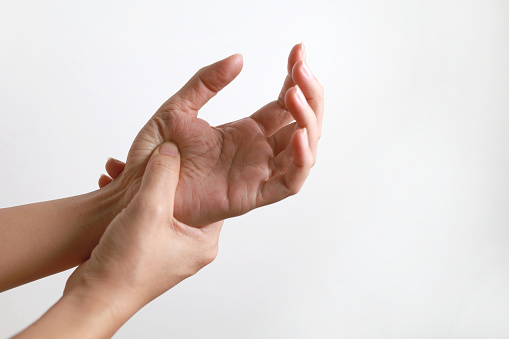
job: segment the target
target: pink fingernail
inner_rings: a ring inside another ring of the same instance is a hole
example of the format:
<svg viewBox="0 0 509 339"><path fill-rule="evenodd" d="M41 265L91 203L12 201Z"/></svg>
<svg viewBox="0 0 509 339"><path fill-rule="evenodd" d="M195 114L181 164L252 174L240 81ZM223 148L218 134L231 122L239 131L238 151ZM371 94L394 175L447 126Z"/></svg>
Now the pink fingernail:
<svg viewBox="0 0 509 339"><path fill-rule="evenodd" d="M306 60L306 49L303 41L301 41L300 45L301 43L301 45L303 57L303 60Z"/></svg>
<svg viewBox="0 0 509 339"><path fill-rule="evenodd" d="M306 142L308 142L308 134L306 126L305 128L304 126L303 131L304 137Z"/></svg>
<svg viewBox="0 0 509 339"><path fill-rule="evenodd" d="M313 78L314 76L306 62L303 62L303 70L305 75L309 78Z"/></svg>
<svg viewBox="0 0 509 339"><path fill-rule="evenodd" d="M307 104L307 101L303 93L298 85L294 86L296 87L297 95L299 101L303 104Z"/></svg>
<svg viewBox="0 0 509 339"><path fill-rule="evenodd" d="M176 145L174 143L170 142L166 142L162 144L159 149L159 153L168 155L175 156L178 154L178 149Z"/></svg>

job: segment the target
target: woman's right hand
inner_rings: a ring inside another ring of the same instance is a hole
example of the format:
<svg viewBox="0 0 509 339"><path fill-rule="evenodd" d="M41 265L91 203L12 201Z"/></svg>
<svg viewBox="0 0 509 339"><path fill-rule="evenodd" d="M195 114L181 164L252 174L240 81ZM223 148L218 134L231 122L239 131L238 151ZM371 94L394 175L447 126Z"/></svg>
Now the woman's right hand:
<svg viewBox="0 0 509 339"><path fill-rule="evenodd" d="M323 88L307 66L303 44L298 44L291 51L288 60L288 72L279 97L249 116L220 126L212 127L204 120L198 118L198 111L214 96L227 85L240 73L243 63L241 55L234 55L201 69L174 95L163 104L137 135L130 149L123 173L107 188L121 196L121 205L126 206L137 192L147 162L153 150L162 142L171 141L177 144L181 152L182 163L174 210L177 219L191 226L199 227L220 220L240 215L258 207L279 201L299 191L316 159L317 146L321 131L323 111Z"/></svg>

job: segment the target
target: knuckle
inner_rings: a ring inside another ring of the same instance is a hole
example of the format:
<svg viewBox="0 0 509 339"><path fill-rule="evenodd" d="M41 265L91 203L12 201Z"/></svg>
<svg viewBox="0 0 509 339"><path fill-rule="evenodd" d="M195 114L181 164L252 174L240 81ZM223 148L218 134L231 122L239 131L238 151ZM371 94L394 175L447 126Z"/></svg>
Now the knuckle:
<svg viewBox="0 0 509 339"><path fill-rule="evenodd" d="M205 87L212 92L217 92L221 90L225 86L228 81L228 75L223 69L219 68L213 68L209 74L203 73L201 77L202 82Z"/></svg>
<svg viewBox="0 0 509 339"><path fill-rule="evenodd" d="M212 251L208 250L210 251L206 251L201 257L198 263L199 267L202 268L208 265L214 261L217 255L217 250L216 252Z"/></svg>
<svg viewBox="0 0 509 339"><path fill-rule="evenodd" d="M300 187L294 187L290 188L289 192L290 196L292 196L298 194L300 190Z"/></svg>
<svg viewBox="0 0 509 339"><path fill-rule="evenodd" d="M287 185L288 193L288 195L291 196L295 195L300 192L301 185L297 185L296 183L291 183L293 184Z"/></svg>
<svg viewBox="0 0 509 339"><path fill-rule="evenodd" d="M152 203L148 204L147 208L145 213L151 218L158 220L164 218L167 214L167 208L164 204L160 202L155 202L157 203Z"/></svg>
<svg viewBox="0 0 509 339"><path fill-rule="evenodd" d="M197 264L198 268L199 269L200 269L208 265L213 262L216 258L218 253L218 246L219 245L215 244L205 249L199 253L196 264Z"/></svg>
<svg viewBox="0 0 509 339"><path fill-rule="evenodd" d="M207 265L211 263L217 258L218 251L218 247L219 246L215 245L207 252L206 259Z"/></svg>
<svg viewBox="0 0 509 339"><path fill-rule="evenodd" d="M285 94L278 96L277 100L276 101L277 105L282 109L286 109L285 95L286 93Z"/></svg>
<svg viewBox="0 0 509 339"><path fill-rule="evenodd" d="M177 112L187 112L196 111L196 106L193 99L189 97L189 95L183 93L177 92L171 99L167 104L165 104L164 110L170 112L170 111Z"/></svg>
<svg viewBox="0 0 509 339"><path fill-rule="evenodd" d="M161 114L163 118L166 114L174 112L178 112L180 110L180 106L179 103L183 100L183 96L180 92L177 92L173 95L165 102L161 105L161 107L157 110L156 114L157 116L157 113Z"/></svg>
<svg viewBox="0 0 509 339"><path fill-rule="evenodd" d="M165 218L167 214L167 209L162 202L151 202L144 200L142 200L137 203L133 205L130 211L132 216L138 218L136 219L141 219L148 222L153 221L159 220Z"/></svg>

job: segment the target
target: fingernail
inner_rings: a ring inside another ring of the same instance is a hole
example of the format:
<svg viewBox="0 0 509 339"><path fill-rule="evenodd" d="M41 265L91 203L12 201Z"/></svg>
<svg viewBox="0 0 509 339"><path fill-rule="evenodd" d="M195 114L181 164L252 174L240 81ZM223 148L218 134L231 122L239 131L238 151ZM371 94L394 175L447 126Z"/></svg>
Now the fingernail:
<svg viewBox="0 0 509 339"><path fill-rule="evenodd" d="M304 137L306 142L309 142L308 138L308 134L306 126L305 128L304 126L303 131Z"/></svg>
<svg viewBox="0 0 509 339"><path fill-rule="evenodd" d="M301 43L301 45L303 56L303 60L306 60L306 49L303 41L301 41L300 45Z"/></svg>
<svg viewBox="0 0 509 339"><path fill-rule="evenodd" d="M313 78L313 73L312 73L310 68L309 67L306 62L303 62L303 70L305 75L309 78Z"/></svg>
<svg viewBox="0 0 509 339"><path fill-rule="evenodd" d="M304 95L298 85L294 86L296 87L297 95L298 100L303 104L307 104L307 101Z"/></svg>
<svg viewBox="0 0 509 339"><path fill-rule="evenodd" d="M173 156L177 156L178 152L178 150L177 145L171 142L167 141L167 142L162 143L159 149L159 153Z"/></svg>

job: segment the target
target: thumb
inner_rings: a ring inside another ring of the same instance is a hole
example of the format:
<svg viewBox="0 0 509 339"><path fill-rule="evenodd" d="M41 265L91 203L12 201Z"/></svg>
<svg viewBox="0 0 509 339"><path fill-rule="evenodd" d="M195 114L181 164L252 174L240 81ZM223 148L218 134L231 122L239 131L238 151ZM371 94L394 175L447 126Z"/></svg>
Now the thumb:
<svg viewBox="0 0 509 339"><path fill-rule="evenodd" d="M140 199L146 203L162 203L166 206L173 208L173 203L176 189L178 184L180 168L180 154L177 145L171 142L163 142L153 153L147 164L142 180L141 186L138 194Z"/></svg>
<svg viewBox="0 0 509 339"><path fill-rule="evenodd" d="M196 116L201 108L213 97L233 80L237 77L241 70L243 65L243 59L241 54L235 54L231 56L201 69L177 92L175 96L169 99L167 103L177 100L183 100L185 104L178 107L187 107L187 113Z"/></svg>

